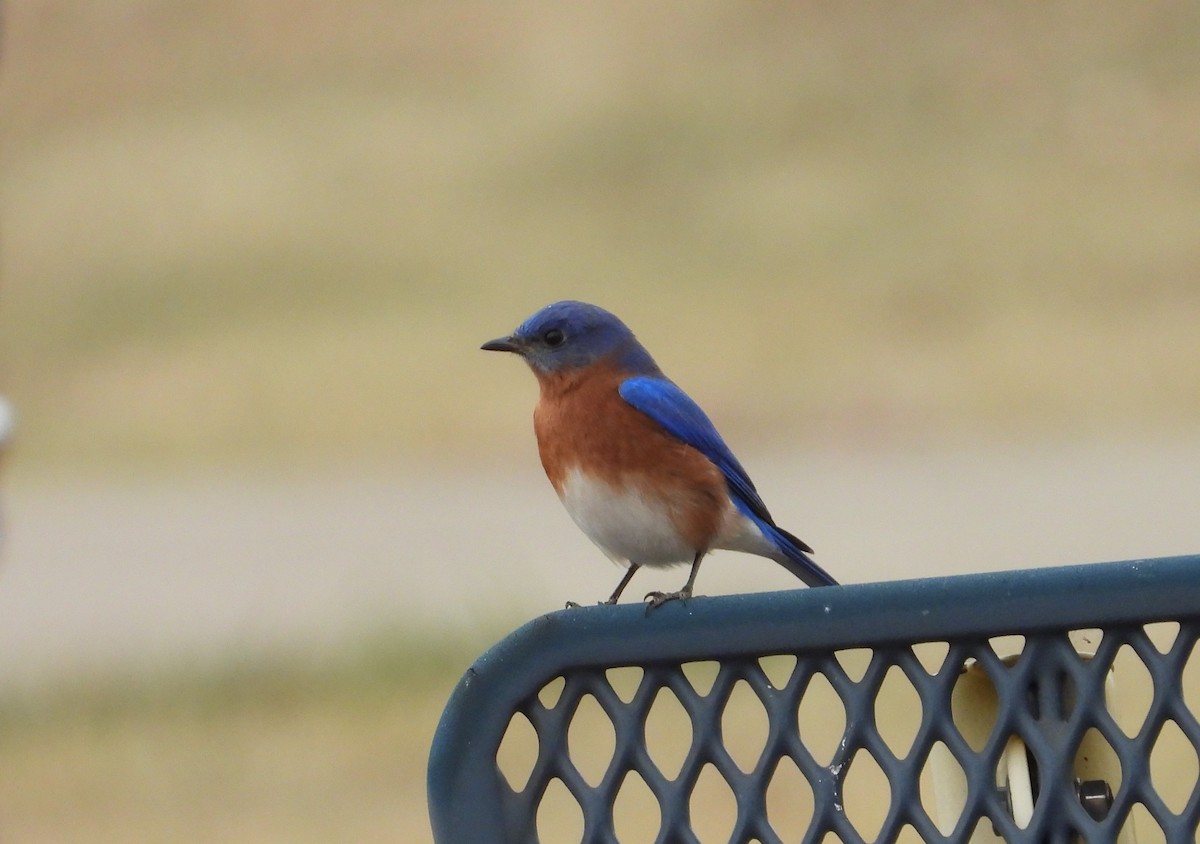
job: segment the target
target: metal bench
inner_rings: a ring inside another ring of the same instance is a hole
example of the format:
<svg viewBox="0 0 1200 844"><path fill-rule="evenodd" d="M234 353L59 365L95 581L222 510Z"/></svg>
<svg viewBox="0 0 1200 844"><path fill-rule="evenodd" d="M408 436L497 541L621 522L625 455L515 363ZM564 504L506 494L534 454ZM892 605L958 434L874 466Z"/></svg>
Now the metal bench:
<svg viewBox="0 0 1200 844"><path fill-rule="evenodd" d="M1195 841L1200 820L1200 722L1200 657L1191 658L1200 630L1200 557L1193 556L688 600L649 612L638 604L571 609L539 617L495 645L466 672L445 709L431 752L427 782L432 826L438 844L576 841L749 841L1110 842Z"/></svg>

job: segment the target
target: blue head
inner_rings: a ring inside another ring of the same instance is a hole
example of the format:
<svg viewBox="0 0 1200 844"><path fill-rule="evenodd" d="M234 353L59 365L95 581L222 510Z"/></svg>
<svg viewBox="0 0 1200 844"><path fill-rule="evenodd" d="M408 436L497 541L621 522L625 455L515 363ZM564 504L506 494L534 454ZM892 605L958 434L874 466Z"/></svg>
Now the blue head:
<svg viewBox="0 0 1200 844"><path fill-rule="evenodd" d="M578 301L560 301L539 310L518 327L513 334L487 342L481 348L485 350L513 352L521 356L535 372L547 374L579 369L609 358L621 369L632 374L659 374L658 368L649 354L623 322L613 314L599 307Z"/></svg>

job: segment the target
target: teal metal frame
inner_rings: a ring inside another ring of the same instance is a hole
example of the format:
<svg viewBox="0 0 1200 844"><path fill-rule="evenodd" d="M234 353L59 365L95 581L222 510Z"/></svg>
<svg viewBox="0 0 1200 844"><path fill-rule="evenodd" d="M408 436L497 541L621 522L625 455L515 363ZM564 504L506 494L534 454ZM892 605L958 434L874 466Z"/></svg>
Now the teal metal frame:
<svg viewBox="0 0 1200 844"><path fill-rule="evenodd" d="M847 764L861 748L870 753L889 780L889 805L876 840L891 841L908 825L925 841L965 842L979 823L987 823L1008 842L1115 842L1137 803L1157 822L1166 841L1195 841L1200 823L1200 783L1194 785L1183 809L1174 814L1153 788L1150 754L1166 721L1173 721L1194 749L1200 748L1200 725L1183 697L1182 674L1200 633L1200 556L1168 558L693 599L650 610L636 604L568 609L534 619L479 657L454 690L435 735L428 768L428 797L434 837L438 844L537 842L537 812L548 784L559 779L581 807L584 842L615 842L612 806L625 776L637 771L660 805L659 842L693 842L688 801L703 766L715 766L735 796L738 813L729 841L781 841L765 812L765 790L781 758L790 757L812 788L814 810L803 840L817 842L831 831L848 844L864 839L842 810L842 792ZM830 681L846 710L845 732L831 764L819 764L800 739L796 714L810 681L819 672ZM768 736L763 753L749 773L736 766L722 744L721 715L733 684L747 682L767 712ZM1136 736L1125 735L1104 706L1104 685L1117 653L1126 644L1138 655L1154 683L1150 708ZM615 751L598 785L588 784L569 759L565 735L583 696L592 695L615 727ZM677 777L664 777L646 751L644 723L654 696L668 687L691 719L692 743ZM884 676L894 666L903 671L921 699L920 724L910 751L898 759L879 736L873 705ZM943 834L921 801L917 781L938 741L950 750L965 775L967 796L954 829ZM978 665L998 692L994 727L981 750L972 748L954 724L950 697L965 665ZM1035 773L1033 817L1018 826L996 780L1007 742L1014 735L1025 741ZM1084 795L1071 767L1087 731L1098 730L1120 760L1121 780L1109 794ZM538 736L537 758L524 788L510 788L496 757L515 712L524 714ZM631 700L625 701L610 687L606 670L637 665L644 672ZM687 682L681 666L699 660L719 663L714 686L702 695ZM781 654L795 656L795 670L778 688L762 671L758 659ZM861 679L849 678L836 659L836 651L869 648L871 661ZM1067 638L1070 631L1096 627L1102 634L1094 656L1083 660ZM1149 641L1144 624L1177 621L1180 630L1165 654ZM990 637L1021 634L1026 642L1019 659L1003 661L989 645ZM927 642L946 643L946 657L932 673L920 665L912 646ZM539 698L540 689L563 677L562 692L549 708Z"/></svg>

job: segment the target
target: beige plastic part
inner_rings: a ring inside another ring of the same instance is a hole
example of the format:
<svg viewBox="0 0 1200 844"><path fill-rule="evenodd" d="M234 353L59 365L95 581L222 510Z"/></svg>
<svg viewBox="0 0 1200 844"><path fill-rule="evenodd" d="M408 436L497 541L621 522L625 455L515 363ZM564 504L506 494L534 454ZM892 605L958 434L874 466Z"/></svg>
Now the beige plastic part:
<svg viewBox="0 0 1200 844"><path fill-rule="evenodd" d="M986 673L977 665L969 662L955 687L951 703L954 723L969 745L976 750L982 748L996 720L998 709L998 696ZM944 744L939 742L933 747L930 757L934 803L934 819L943 834L949 834L956 824L966 803L967 791L965 775ZM1007 789L1009 807L1018 827L1025 828L1032 817L1035 803L1031 780L1030 757L1023 741L1015 736L1008 740L997 774L997 789ZM1084 737L1075 761L1074 774L1077 780L1105 780L1115 791L1120 782L1120 764L1114 752L1096 733L1089 731ZM969 839L970 844L1005 844L1003 840L986 821L978 825ZM1082 659L1088 660L1095 654L1085 630L1072 635L1072 641ZM1105 685L1105 703L1110 709L1116 697L1114 672L1110 670ZM997 652L1005 664L1012 664L1020 655L1020 637L1014 637L1013 650ZM1137 844L1131 820L1118 835L1117 844Z"/></svg>
<svg viewBox="0 0 1200 844"><path fill-rule="evenodd" d="M1009 804L1013 818L1019 828L1025 829L1032 819L1034 804L1029 758L1024 742L1018 736L1013 736L1008 741L1003 757L1001 775L1001 786L1007 788Z"/></svg>

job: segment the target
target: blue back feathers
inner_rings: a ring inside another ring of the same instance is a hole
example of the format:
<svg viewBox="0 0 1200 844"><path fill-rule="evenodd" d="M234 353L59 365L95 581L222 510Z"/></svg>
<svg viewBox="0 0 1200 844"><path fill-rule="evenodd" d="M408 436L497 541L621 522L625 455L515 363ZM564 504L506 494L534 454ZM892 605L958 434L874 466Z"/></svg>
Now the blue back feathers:
<svg viewBox="0 0 1200 844"><path fill-rule="evenodd" d="M807 555L812 549L792 534L777 526L744 468L729 449L706 414L681 388L662 376L638 376L626 379L619 387L620 396L633 407L649 416L671 434L699 451L717 466L724 476L733 503L742 513L753 521L788 560L780 562L790 571L810 586L836 585L836 581Z"/></svg>
<svg viewBox="0 0 1200 844"><path fill-rule="evenodd" d="M770 516L747 473L725 443L711 421L700 407L679 387L664 377L633 377L624 381L619 388L620 396L635 408L649 416L674 436L701 452L719 468L725 476L736 500L742 499L751 514L770 521Z"/></svg>

